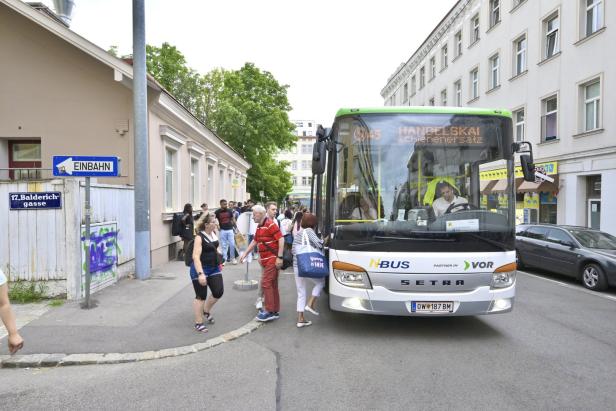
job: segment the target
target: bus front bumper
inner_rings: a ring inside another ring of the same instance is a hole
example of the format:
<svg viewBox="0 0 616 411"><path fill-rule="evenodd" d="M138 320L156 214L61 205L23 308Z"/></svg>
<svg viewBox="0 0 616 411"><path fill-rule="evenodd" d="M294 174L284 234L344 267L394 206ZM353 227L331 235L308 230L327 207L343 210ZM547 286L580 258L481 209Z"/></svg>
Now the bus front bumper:
<svg viewBox="0 0 616 411"><path fill-rule="evenodd" d="M382 287L375 287L371 289L356 289L338 284L332 284L335 280L330 282L330 308L335 311L349 312L380 315L407 316L467 316L505 313L510 312L513 308L515 296L515 284L505 289L492 289L488 286L480 287L472 291L457 293L416 293L394 292ZM453 302L453 312L412 312L412 302Z"/></svg>

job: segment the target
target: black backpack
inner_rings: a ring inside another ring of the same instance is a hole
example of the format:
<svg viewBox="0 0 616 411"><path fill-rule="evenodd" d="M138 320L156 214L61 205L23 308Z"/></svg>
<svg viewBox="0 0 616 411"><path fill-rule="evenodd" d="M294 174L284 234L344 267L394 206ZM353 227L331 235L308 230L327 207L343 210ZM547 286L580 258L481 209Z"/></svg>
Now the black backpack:
<svg viewBox="0 0 616 411"><path fill-rule="evenodd" d="M180 236L182 233L184 228L182 222L183 213L174 213L173 216L171 227L171 232L172 236Z"/></svg>

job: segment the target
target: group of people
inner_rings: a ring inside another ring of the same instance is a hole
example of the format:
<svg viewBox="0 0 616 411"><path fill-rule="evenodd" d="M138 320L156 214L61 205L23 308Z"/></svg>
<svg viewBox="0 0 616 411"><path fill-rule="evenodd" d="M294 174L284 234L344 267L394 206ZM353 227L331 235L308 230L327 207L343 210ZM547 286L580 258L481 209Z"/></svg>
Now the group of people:
<svg viewBox="0 0 616 411"><path fill-rule="evenodd" d="M221 199L220 208L213 212L209 211L207 204L201 204L202 212L194 219L191 204L186 204L181 222L192 228L192 236L184 236L184 253L189 252L189 245L192 241L192 259L189 271L195 293L193 307L195 324L194 329L199 332L207 332L207 325L215 322L211 311L224 292L222 269L227 261L237 264L234 238L237 232L237 218L241 213L250 211L256 227L253 235L249 234L248 245L239 258L239 262L243 263L252 252L257 251L261 268L257 321L266 322L280 318L280 298L278 286L278 277L283 264L283 251L288 248L295 257L297 245L301 245L303 232L313 248L323 251L323 243L316 233L317 220L315 215L310 213L305 209L288 209L279 214L277 204L273 202L255 205L250 199L243 208L240 203L235 207ZM317 316L316 302L325 284L325 279L308 279L299 277L297 270L297 260L294 256L293 267L297 289L297 327L302 328L313 324L303 316L305 311ZM308 289L312 281L313 285L311 296L307 299Z"/></svg>

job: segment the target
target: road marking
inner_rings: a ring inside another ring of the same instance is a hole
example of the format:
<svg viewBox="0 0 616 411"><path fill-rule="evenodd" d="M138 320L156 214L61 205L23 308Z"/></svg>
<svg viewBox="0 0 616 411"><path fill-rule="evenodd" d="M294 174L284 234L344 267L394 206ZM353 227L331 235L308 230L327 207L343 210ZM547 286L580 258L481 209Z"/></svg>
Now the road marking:
<svg viewBox="0 0 616 411"><path fill-rule="evenodd" d="M581 286L576 286L566 283L551 279L540 276L526 272L522 271L517 272L533 277L557 284L567 288L579 291L595 296L614 301L616 301L616 296L613 296L590 290L586 289Z"/></svg>

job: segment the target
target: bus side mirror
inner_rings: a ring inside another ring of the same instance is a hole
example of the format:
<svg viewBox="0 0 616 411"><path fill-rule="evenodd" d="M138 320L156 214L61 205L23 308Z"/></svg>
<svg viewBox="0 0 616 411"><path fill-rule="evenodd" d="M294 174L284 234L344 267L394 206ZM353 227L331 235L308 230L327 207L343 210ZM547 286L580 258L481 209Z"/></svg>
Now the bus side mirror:
<svg viewBox="0 0 616 411"><path fill-rule="evenodd" d="M531 156L527 154L524 154L520 156L521 167L523 175L525 181L529 181L534 182L535 180L535 168Z"/></svg>
<svg viewBox="0 0 616 411"><path fill-rule="evenodd" d="M316 141L313 147L312 166L312 175L321 175L325 172L326 164L326 143L323 141Z"/></svg>

